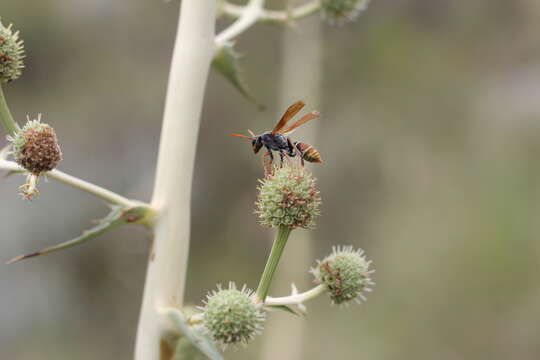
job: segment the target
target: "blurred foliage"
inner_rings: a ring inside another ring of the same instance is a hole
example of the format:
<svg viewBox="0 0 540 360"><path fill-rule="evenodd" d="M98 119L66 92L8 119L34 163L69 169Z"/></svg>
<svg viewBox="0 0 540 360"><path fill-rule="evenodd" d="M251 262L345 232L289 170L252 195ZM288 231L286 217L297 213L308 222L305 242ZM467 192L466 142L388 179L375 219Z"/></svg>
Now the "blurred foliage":
<svg viewBox="0 0 540 360"><path fill-rule="evenodd" d="M316 257L324 256L335 242L363 248L374 262L376 286L367 303L342 311L321 298L309 305L306 320L276 311L270 316L289 316L291 321L308 321L308 359L509 359L539 359L540 287L534 276L540 251L538 240L540 128L540 41L540 2L529 0L482 0L474 2L404 0L397 2L373 1L368 11L354 24L325 28L323 88L319 137L314 143L326 161L318 170L324 211L314 235ZM16 119L42 112L45 120L56 128L65 155L61 169L132 197L148 200L151 192L165 90L178 4L142 0L94 1L43 0L38 2L10 1L2 5L2 19L20 28L28 51L27 67L21 79L4 89ZM0 359L131 359L147 256L146 233L129 228L117 230L85 246L1 269ZM188 301L199 304L206 291L229 280L255 286L269 248L268 230L258 227L253 209L260 164L248 145L225 136L249 128L256 132L268 129L284 109L276 109L281 32L294 30L259 24L238 42L249 87L269 109L261 114L215 73L210 76L199 141L193 200L193 237L189 270ZM72 237L103 212L104 206L94 199L54 182L42 185L40 200L30 203L19 200L16 189L21 180L14 177L1 181L0 225L3 231L0 253L4 259ZM259 336L248 348L226 354L229 359L256 359L261 340Z"/></svg>

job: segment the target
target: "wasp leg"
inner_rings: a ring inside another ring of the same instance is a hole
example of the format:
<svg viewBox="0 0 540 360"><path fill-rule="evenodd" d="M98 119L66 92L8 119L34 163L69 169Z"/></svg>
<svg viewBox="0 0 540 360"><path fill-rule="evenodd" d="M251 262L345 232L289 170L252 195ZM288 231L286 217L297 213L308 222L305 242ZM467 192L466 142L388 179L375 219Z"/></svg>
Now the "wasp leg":
<svg viewBox="0 0 540 360"><path fill-rule="evenodd" d="M295 147L293 143L289 137L286 138L288 147L287 150L287 154L291 157L295 157L296 153L296 151Z"/></svg>
<svg viewBox="0 0 540 360"><path fill-rule="evenodd" d="M267 151L261 155L261 161L263 166L265 177L268 177L272 172L273 155L272 155L271 151ZM265 160L267 156L271 159L267 162Z"/></svg>
<svg viewBox="0 0 540 360"><path fill-rule="evenodd" d="M282 150L279 151L280 159L280 167L283 167L283 164L285 155Z"/></svg>
<svg viewBox="0 0 540 360"><path fill-rule="evenodd" d="M296 142L294 147L295 151L299 156L302 167L305 165L304 158L304 153L299 146L295 146L298 144Z"/></svg>
<svg viewBox="0 0 540 360"><path fill-rule="evenodd" d="M293 152L288 151L283 153L284 156L286 161L288 162L289 166L293 166L294 164L293 160L292 159L297 155Z"/></svg>

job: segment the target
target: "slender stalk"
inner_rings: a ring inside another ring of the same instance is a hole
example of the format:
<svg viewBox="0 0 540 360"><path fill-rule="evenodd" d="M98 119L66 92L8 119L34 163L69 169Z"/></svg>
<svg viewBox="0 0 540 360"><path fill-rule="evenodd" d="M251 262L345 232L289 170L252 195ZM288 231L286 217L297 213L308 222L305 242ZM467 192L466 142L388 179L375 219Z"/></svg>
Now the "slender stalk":
<svg viewBox="0 0 540 360"><path fill-rule="evenodd" d="M215 41L218 48L229 42L246 30L258 21L262 13L265 1L266 0L250 0L248 4L244 7L242 13L236 21L231 25L216 36Z"/></svg>
<svg viewBox="0 0 540 360"><path fill-rule="evenodd" d="M13 136L18 129L18 126L14 120L12 116L6 101L3 92L1 84L0 87L0 122L8 135Z"/></svg>
<svg viewBox="0 0 540 360"><path fill-rule="evenodd" d="M183 0L181 4L180 18L170 72L158 160L156 180L151 205L156 211L154 238L149 260L135 350L135 360L158 360L160 355L160 345L165 329L164 317L159 313L158 308L172 306L181 307L183 302L189 246L191 189L198 131L208 73L215 48L214 44L216 8L215 0Z"/></svg>
<svg viewBox="0 0 540 360"><path fill-rule="evenodd" d="M305 292L289 296L283 297L271 298L273 297L267 297L264 304L269 306L276 305L291 305L300 304L304 302L312 299L326 292L327 288L324 284L321 284Z"/></svg>
<svg viewBox="0 0 540 360"><path fill-rule="evenodd" d="M310 109L320 109L320 98L321 80L323 72L322 65L322 37L323 25L317 15L307 19L292 32L290 28L283 32L282 47L282 67L280 77L279 108L285 108L300 95ZM307 357L306 350L309 346L309 341L307 329L309 325L303 321L292 322L288 317L270 317L267 321L264 337L261 341L259 360L270 360L282 358L303 359ZM300 269L308 269L314 259L312 231L299 231L295 233L295 240L288 245L287 256L280 264L282 270L276 276L274 280L275 287L285 286L291 282L290 276ZM298 134L294 134L292 138L300 138L310 144L317 144L316 138L317 128L325 120L323 111L323 119L314 121L299 130ZM294 281L302 288L310 286L308 277ZM313 166L311 171L315 172L320 168ZM310 54L299 58L298 54ZM282 328L287 328L287 332L283 332ZM266 303L271 299L267 298Z"/></svg>
<svg viewBox="0 0 540 360"><path fill-rule="evenodd" d="M113 204L120 205L124 207L132 207L136 205L141 205L141 203L124 197L111 191L86 181L75 177L55 169L44 174L47 177L96 196L104 200L108 203ZM25 172L25 170L14 162L0 159L0 170L3 170L15 172Z"/></svg>
<svg viewBox="0 0 540 360"><path fill-rule="evenodd" d="M264 300L264 305L270 306L283 305L298 305L315 298L324 293L328 290L324 284L320 284L309 290L302 293L294 294L289 296L283 297L274 297L267 296L265 302ZM191 325L202 323L204 318L202 313L198 313L189 317L187 323Z"/></svg>
<svg viewBox="0 0 540 360"><path fill-rule="evenodd" d="M261 278L256 292L256 296L259 301L264 302L267 296L272 280L274 274L284 249L292 229L287 226L281 225L278 229L271 251Z"/></svg>
<svg viewBox="0 0 540 360"><path fill-rule="evenodd" d="M321 0L314 0L290 10L271 10L263 9L259 16L260 21L275 22L287 22L293 20L297 20L314 14L320 10L321 6ZM221 6L221 12L231 17L236 18L243 16L246 11L246 7L229 3L225 1Z"/></svg>

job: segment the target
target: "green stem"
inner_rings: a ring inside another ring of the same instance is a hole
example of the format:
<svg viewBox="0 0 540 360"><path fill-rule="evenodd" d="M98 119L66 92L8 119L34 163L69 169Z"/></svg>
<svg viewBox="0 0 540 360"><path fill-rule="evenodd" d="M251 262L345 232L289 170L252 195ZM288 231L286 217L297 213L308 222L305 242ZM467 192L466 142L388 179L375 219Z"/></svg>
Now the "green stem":
<svg viewBox="0 0 540 360"><path fill-rule="evenodd" d="M13 136L18 129L19 128L17 124L14 120L10 112L9 108L5 99L1 85L0 86L0 121L4 129L8 135Z"/></svg>
<svg viewBox="0 0 540 360"><path fill-rule="evenodd" d="M271 251L257 289L256 294L259 301L264 302L267 296L272 280L274 274L284 249L292 229L289 226L281 225L278 229Z"/></svg>

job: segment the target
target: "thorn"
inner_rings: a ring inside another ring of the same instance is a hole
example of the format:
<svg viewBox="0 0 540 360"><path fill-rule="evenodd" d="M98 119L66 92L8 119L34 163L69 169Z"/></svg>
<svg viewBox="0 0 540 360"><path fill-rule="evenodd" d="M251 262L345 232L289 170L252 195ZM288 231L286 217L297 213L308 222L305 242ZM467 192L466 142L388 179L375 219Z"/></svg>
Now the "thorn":
<svg viewBox="0 0 540 360"><path fill-rule="evenodd" d="M41 252L35 252L29 254L17 256L11 259L4 264L11 264L33 257L41 255Z"/></svg>

